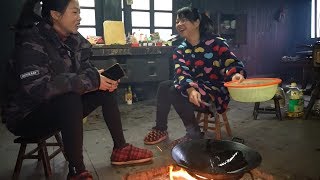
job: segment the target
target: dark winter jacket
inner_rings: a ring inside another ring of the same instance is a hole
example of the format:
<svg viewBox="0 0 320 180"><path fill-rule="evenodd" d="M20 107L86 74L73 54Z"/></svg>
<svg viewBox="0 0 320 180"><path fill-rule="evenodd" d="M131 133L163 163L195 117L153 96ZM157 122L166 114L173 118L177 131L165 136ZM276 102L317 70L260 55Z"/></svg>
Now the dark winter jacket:
<svg viewBox="0 0 320 180"><path fill-rule="evenodd" d="M7 122L7 126L10 131L14 131L16 124L23 120L23 118L43 103L56 96L70 92L81 94L98 89L100 78L98 71L89 61L91 54L91 44L79 34L74 34L70 36L64 41L61 40L55 30L48 24L44 22L39 22L32 28L21 30L16 33L16 41L15 48L11 64L15 75L14 80L16 84L16 89L11 90L8 95L9 99L7 105L3 108L2 117Z"/></svg>

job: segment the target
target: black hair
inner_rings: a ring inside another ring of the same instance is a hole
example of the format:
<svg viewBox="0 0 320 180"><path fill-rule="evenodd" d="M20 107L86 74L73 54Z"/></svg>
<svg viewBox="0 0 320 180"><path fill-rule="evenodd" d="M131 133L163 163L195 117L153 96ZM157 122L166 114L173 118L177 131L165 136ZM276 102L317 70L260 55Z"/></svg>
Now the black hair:
<svg viewBox="0 0 320 180"><path fill-rule="evenodd" d="M185 7L183 7L177 11L177 17L180 19L184 18L192 22L194 22L199 19L200 23L200 25L199 30L201 35L204 34L213 34L214 32L214 24L212 20L204 13L200 13L197 8Z"/></svg>
<svg viewBox="0 0 320 180"><path fill-rule="evenodd" d="M52 21L50 11L52 10L57 11L63 14L65 11L68 5L71 0L27 0L26 1L23 6L21 13L17 22L15 26L15 29L19 29L31 27L35 24L33 23L43 20L52 25ZM39 3L40 5L40 1L42 2L41 10L40 14L35 13L35 8Z"/></svg>

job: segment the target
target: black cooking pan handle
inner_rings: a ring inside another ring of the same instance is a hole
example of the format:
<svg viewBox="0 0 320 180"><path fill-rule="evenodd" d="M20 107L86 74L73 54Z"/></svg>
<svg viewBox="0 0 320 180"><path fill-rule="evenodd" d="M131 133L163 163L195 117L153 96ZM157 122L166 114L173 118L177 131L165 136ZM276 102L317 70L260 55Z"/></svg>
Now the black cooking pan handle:
<svg viewBox="0 0 320 180"><path fill-rule="evenodd" d="M244 144L245 140L244 142L244 139L238 137L234 137L233 136L232 141L237 142L243 144Z"/></svg>

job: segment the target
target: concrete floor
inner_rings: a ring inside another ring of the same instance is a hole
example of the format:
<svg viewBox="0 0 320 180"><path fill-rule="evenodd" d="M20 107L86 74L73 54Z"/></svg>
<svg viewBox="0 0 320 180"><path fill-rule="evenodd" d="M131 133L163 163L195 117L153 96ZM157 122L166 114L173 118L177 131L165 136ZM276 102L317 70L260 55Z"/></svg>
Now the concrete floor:
<svg viewBox="0 0 320 180"><path fill-rule="evenodd" d="M244 139L246 145L255 149L260 153L263 159L259 169L267 173L271 174L277 179L295 179L299 180L308 179L320 179L320 117L312 117L308 120L296 119L286 119L279 122L273 114L262 114L258 116L258 120L253 120L252 113L253 107L253 103L242 103L231 101L228 116L231 125L233 136ZM110 135L104 123L99 109L92 113L84 125L85 130L84 135L84 157L87 168L94 175L94 179L107 180L116 180L121 179L124 175L152 168L164 166L173 163L168 146L172 140L179 138L185 134L185 130L180 119L173 109L169 116L169 140L158 145L164 151L160 151L156 145L147 146L143 144L143 138L151 127L154 125L155 111L155 100L147 100L131 105L121 104L120 107L124 131L125 136L128 142L138 146L148 148L154 152L154 158L153 162L137 166L118 167L110 165L110 157L113 145ZM11 178L19 148L19 145L13 143L14 137L1 123L0 128L0 180L6 180ZM41 164L33 160L25 160L23 164L20 179L45 179ZM49 179L65 179L68 171L67 164L64 160L61 154L51 160L51 165L53 169L53 176ZM231 139L226 134L223 129L223 139ZM267 102L263 104L269 106L272 102ZM49 151L53 151L50 146Z"/></svg>

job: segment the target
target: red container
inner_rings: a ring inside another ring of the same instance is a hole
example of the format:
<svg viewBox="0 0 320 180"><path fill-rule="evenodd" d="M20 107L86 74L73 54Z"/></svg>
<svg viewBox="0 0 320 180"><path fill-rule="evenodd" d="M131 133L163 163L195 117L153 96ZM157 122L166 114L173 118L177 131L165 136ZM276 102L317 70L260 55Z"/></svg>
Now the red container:
<svg viewBox="0 0 320 180"><path fill-rule="evenodd" d="M132 42L131 47L139 47L139 43L133 43Z"/></svg>

